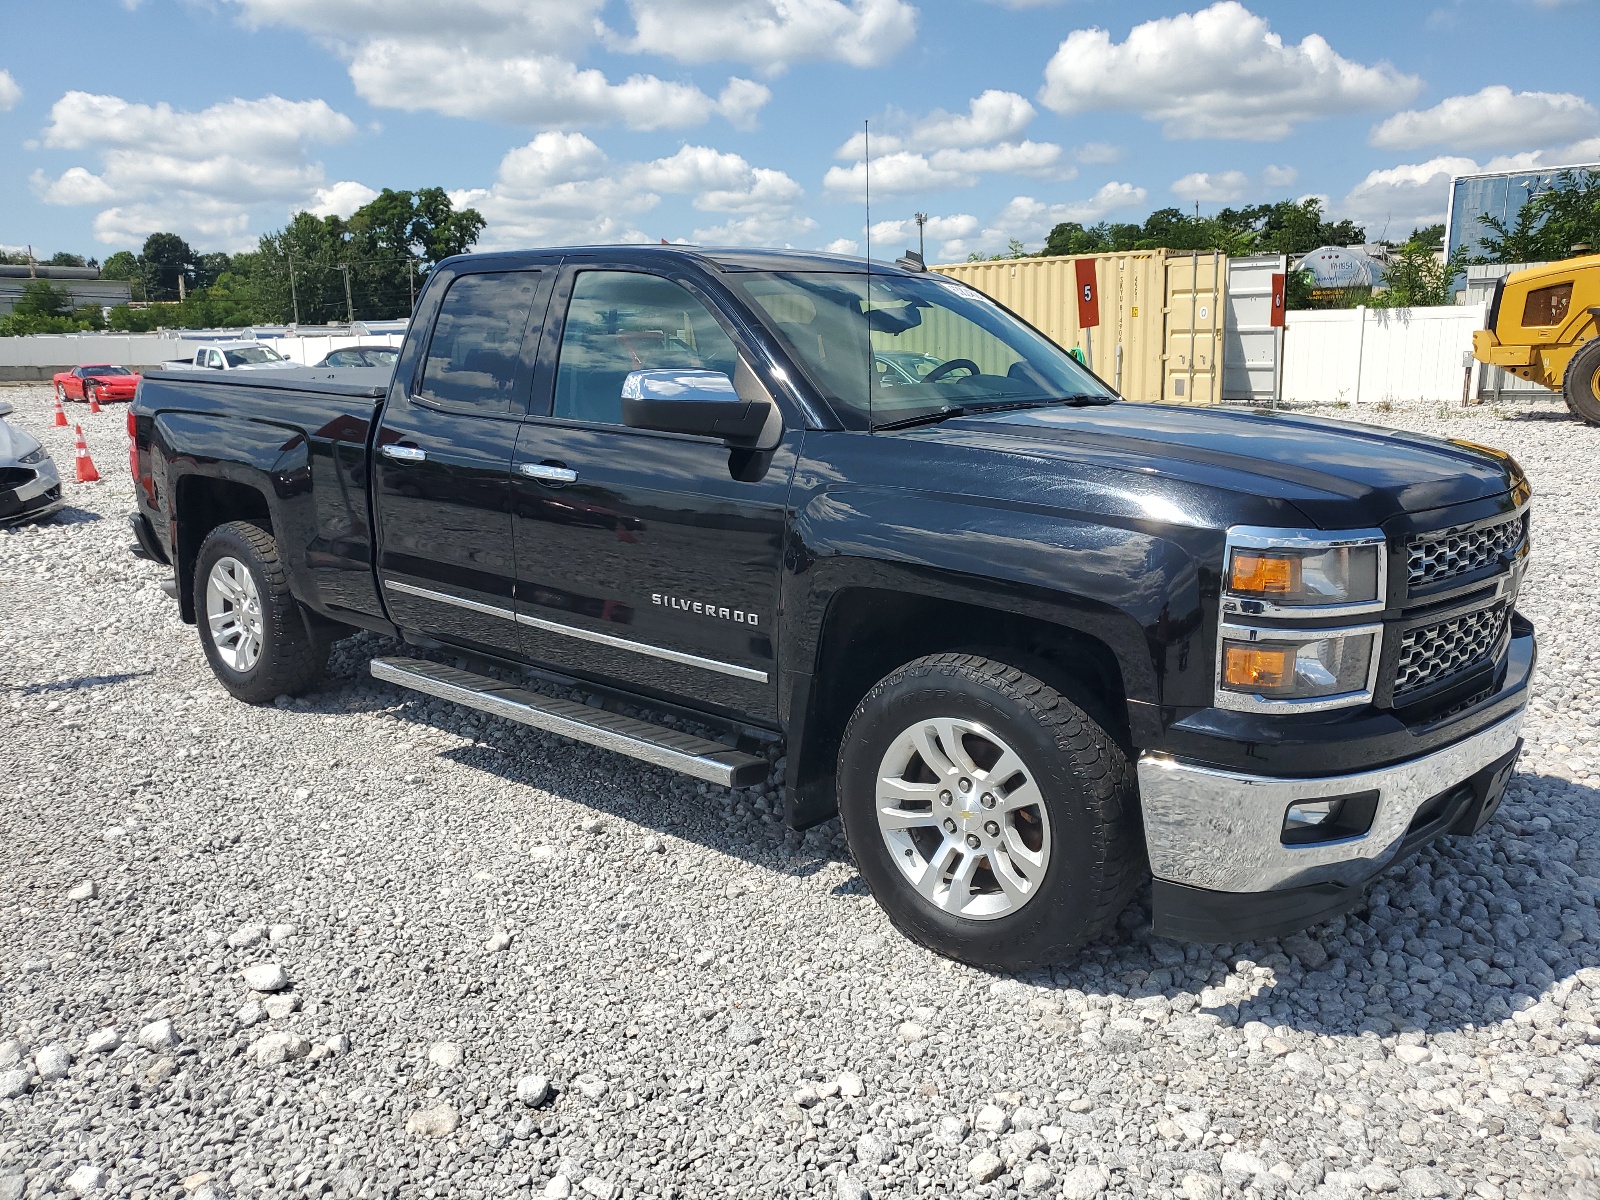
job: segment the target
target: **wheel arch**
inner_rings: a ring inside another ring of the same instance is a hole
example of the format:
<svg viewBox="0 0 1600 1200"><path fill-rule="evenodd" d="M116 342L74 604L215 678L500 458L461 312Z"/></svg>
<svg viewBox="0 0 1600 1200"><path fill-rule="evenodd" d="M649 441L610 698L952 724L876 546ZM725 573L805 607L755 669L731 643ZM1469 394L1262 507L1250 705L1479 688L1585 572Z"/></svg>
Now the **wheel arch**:
<svg viewBox="0 0 1600 1200"><path fill-rule="evenodd" d="M235 521L245 521L272 532L271 510L265 492L249 483L215 476L192 474L179 477L175 487L173 513L175 528L175 566L182 620L195 623L194 584L195 568L200 549L209 533L220 525Z"/></svg>
<svg viewBox="0 0 1600 1200"><path fill-rule="evenodd" d="M826 603L811 672L795 672L791 678L789 755L786 782L786 821L797 829L826 821L837 809L834 774L843 734L852 712L874 684L896 668L926 655L944 652L975 653L1028 671L1091 713L1120 745L1131 748L1129 689L1120 658L1106 639L1084 629L1013 608L884 587L856 585L837 589Z"/></svg>

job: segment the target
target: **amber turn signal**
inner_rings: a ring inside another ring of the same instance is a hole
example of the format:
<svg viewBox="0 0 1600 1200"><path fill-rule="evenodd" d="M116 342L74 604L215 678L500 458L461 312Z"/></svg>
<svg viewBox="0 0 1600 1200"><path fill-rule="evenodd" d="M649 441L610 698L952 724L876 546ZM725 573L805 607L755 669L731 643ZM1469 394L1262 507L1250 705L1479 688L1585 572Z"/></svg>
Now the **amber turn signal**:
<svg viewBox="0 0 1600 1200"><path fill-rule="evenodd" d="M1289 596L1300 591L1301 558L1297 555L1282 555L1249 550L1235 550L1232 556L1228 590L1238 595Z"/></svg>
<svg viewBox="0 0 1600 1200"><path fill-rule="evenodd" d="M1282 687L1291 679L1296 655L1292 648L1266 648L1228 643L1224 647L1223 682L1225 686L1241 689L1274 689Z"/></svg>

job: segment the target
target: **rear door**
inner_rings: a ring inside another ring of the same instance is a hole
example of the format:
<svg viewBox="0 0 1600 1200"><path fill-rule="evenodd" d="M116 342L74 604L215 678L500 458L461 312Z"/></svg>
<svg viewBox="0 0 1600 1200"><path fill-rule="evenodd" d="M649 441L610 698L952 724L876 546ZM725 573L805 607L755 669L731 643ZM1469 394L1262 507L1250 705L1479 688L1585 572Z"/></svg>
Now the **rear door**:
<svg viewBox="0 0 1600 1200"><path fill-rule="evenodd" d="M621 383L631 370L671 367L709 369L735 375L740 369L740 333L717 316L716 306L691 280L603 259L568 261L552 305L532 414L521 430L513 473L519 609L526 656L576 675L619 682L632 689L760 719L775 715L776 625L786 500L799 434L791 431L771 453L733 450L717 439L626 428L621 422Z"/></svg>
<svg viewBox="0 0 1600 1200"><path fill-rule="evenodd" d="M403 628L492 653L516 655L520 647L515 618L515 583L509 473L519 426L523 418L552 271L527 269L460 273L447 282L424 354L404 379L396 372L375 444L373 490L378 530L378 577L391 618Z"/></svg>

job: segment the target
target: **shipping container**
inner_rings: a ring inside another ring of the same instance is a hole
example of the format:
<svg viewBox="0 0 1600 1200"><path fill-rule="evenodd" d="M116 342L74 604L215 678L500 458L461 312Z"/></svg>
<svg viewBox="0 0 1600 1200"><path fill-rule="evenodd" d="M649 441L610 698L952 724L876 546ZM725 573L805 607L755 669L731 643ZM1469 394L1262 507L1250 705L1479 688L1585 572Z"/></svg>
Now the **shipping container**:
<svg viewBox="0 0 1600 1200"><path fill-rule="evenodd" d="M1216 251L1168 252L1166 257L1165 386L1162 398L1171 402L1190 404L1214 404L1222 401L1221 381L1217 367L1222 349L1223 311L1228 258Z"/></svg>
<svg viewBox="0 0 1600 1200"><path fill-rule="evenodd" d="M1083 256L1094 263L1100 325L1087 331L1080 325L1075 257L1023 258L941 265L930 268L980 290L1024 318L1064 348L1083 350L1095 371L1129 399L1154 401L1164 398L1165 313L1167 291L1167 250Z"/></svg>

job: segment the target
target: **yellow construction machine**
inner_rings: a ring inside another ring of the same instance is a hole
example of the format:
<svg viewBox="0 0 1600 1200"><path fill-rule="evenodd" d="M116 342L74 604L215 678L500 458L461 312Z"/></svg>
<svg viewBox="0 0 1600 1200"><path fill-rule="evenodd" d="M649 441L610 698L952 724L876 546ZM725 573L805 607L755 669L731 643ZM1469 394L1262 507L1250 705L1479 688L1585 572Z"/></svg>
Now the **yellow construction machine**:
<svg viewBox="0 0 1600 1200"><path fill-rule="evenodd" d="M1600 286L1600 255L1588 255L1515 272L1499 282L1487 315L1487 328L1474 332L1474 358L1562 393L1571 412L1591 425L1600 425Z"/></svg>

